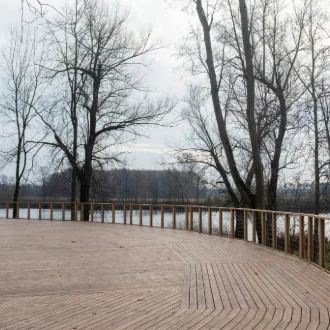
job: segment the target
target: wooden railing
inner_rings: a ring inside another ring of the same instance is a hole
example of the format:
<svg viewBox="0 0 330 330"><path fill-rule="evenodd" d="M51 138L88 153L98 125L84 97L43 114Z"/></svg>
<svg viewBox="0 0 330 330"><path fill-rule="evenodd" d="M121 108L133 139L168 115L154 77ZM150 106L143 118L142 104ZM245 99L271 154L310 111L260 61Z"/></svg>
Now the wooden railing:
<svg viewBox="0 0 330 330"><path fill-rule="evenodd" d="M317 215L275 211L216 207L189 205L136 204L126 203L76 203L54 202L20 202L16 203L5 202L5 215L7 219L12 217L14 208L16 209L16 218L47 220L65 220L119 223L144 226L157 226L163 228L181 229L245 240L265 246L316 263L323 268L330 269L330 217Z"/></svg>

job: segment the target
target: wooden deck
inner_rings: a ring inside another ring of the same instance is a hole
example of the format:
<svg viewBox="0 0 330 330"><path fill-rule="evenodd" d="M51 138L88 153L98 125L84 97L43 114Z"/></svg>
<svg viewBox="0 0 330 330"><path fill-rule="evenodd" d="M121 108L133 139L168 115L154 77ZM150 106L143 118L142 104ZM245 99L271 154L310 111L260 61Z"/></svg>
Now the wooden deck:
<svg viewBox="0 0 330 330"><path fill-rule="evenodd" d="M330 275L316 267L298 259L250 243L185 231L114 224L27 220L11 220L0 220L0 329L165 329L329 329L330 291Z"/></svg>

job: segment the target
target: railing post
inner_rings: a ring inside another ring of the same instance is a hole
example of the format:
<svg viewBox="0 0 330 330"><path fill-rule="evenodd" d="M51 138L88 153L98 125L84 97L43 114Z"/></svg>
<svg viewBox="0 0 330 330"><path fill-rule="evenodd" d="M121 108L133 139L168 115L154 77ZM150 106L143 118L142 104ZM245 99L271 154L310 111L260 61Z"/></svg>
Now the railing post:
<svg viewBox="0 0 330 330"><path fill-rule="evenodd" d="M28 201L27 207L28 205L27 216L28 220L30 220L30 204Z"/></svg>
<svg viewBox="0 0 330 330"><path fill-rule="evenodd" d="M185 229L188 230L189 230L189 209L186 205L185 210Z"/></svg>
<svg viewBox="0 0 330 330"><path fill-rule="evenodd" d="M231 238L234 238L235 237L234 228L234 211L235 210L231 209L231 224L230 228L231 234Z"/></svg>
<svg viewBox="0 0 330 330"><path fill-rule="evenodd" d="M211 208L208 208L208 234L211 235L212 233L212 217Z"/></svg>
<svg viewBox="0 0 330 330"><path fill-rule="evenodd" d="M221 208L219 208L219 230L218 235L221 236L223 235L223 212Z"/></svg>
<svg viewBox="0 0 330 330"><path fill-rule="evenodd" d="M176 208L174 205L172 208L172 228L175 229L176 229Z"/></svg>
<svg viewBox="0 0 330 330"><path fill-rule="evenodd" d="M304 227L304 216L300 216L299 219L299 257L303 259L304 259L305 242Z"/></svg>
<svg viewBox="0 0 330 330"><path fill-rule="evenodd" d="M41 203L39 203L38 206L38 219L41 220Z"/></svg>
<svg viewBox="0 0 330 330"><path fill-rule="evenodd" d="M65 221L65 205L66 204L62 203L62 221Z"/></svg>
<svg viewBox="0 0 330 330"><path fill-rule="evenodd" d="M323 268L325 267L325 219L320 218L319 221L319 266Z"/></svg>
<svg viewBox="0 0 330 330"><path fill-rule="evenodd" d="M261 212L261 223L262 239L262 245L265 246L266 244L266 227L265 212Z"/></svg>
<svg viewBox="0 0 330 330"><path fill-rule="evenodd" d="M91 217L91 222L94 222L94 203L91 203L90 207Z"/></svg>
<svg viewBox="0 0 330 330"><path fill-rule="evenodd" d="M76 201L74 204L74 220L77 221L78 219L78 204Z"/></svg>
<svg viewBox="0 0 330 330"><path fill-rule="evenodd" d="M190 231L193 231L193 207L190 207L190 229L189 227Z"/></svg>
<svg viewBox="0 0 330 330"><path fill-rule="evenodd" d="M152 227L153 227L153 207L154 206L150 205L150 221L149 226Z"/></svg>
<svg viewBox="0 0 330 330"><path fill-rule="evenodd" d="M290 217L287 213L285 216L285 253L290 253L290 239L289 235L290 223Z"/></svg>
<svg viewBox="0 0 330 330"><path fill-rule="evenodd" d="M242 211L244 212L244 240L247 241L248 241L248 233L247 218L247 212L246 210Z"/></svg>
<svg viewBox="0 0 330 330"><path fill-rule="evenodd" d="M276 214L274 213L272 213L272 247L275 251L276 247L276 241L277 237L276 230Z"/></svg>
<svg viewBox="0 0 330 330"><path fill-rule="evenodd" d="M19 213L20 209L18 201L16 204L17 211L16 215L17 213L16 218L17 219L21 218L20 217Z"/></svg>
<svg viewBox="0 0 330 330"><path fill-rule="evenodd" d="M308 217L308 261L313 261L313 219L312 217Z"/></svg>
<svg viewBox="0 0 330 330"><path fill-rule="evenodd" d="M115 204L112 204L112 223L115 223Z"/></svg>
<svg viewBox="0 0 330 330"><path fill-rule="evenodd" d="M50 203L50 220L53 220L53 205L54 204Z"/></svg>
<svg viewBox="0 0 330 330"><path fill-rule="evenodd" d="M134 224L133 223L133 205L130 204L130 225Z"/></svg>
<svg viewBox="0 0 330 330"><path fill-rule="evenodd" d="M101 223L104 223L104 205L102 202L101 207Z"/></svg>
<svg viewBox="0 0 330 330"><path fill-rule="evenodd" d="M123 207L123 211L124 215L123 213L124 220L123 218L123 223L126 224L127 211L127 207L125 203Z"/></svg>
<svg viewBox="0 0 330 330"><path fill-rule="evenodd" d="M10 218L9 217L9 204L10 203L6 202L6 219Z"/></svg>
<svg viewBox="0 0 330 330"><path fill-rule="evenodd" d="M142 205L139 205L139 225L142 226L143 224L142 208Z"/></svg>
<svg viewBox="0 0 330 330"><path fill-rule="evenodd" d="M162 204L161 209L161 228L164 228L164 207Z"/></svg>
<svg viewBox="0 0 330 330"><path fill-rule="evenodd" d="M198 231L200 234L202 231L202 211L201 207L198 208L199 216Z"/></svg>
<svg viewBox="0 0 330 330"><path fill-rule="evenodd" d="M256 211L252 211L252 242L256 243Z"/></svg>

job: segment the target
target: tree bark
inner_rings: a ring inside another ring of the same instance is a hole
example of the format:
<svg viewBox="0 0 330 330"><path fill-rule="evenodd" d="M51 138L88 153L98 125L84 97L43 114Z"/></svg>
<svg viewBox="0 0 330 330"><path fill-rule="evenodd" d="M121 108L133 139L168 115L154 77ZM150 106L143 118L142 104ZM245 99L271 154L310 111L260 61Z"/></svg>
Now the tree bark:
<svg viewBox="0 0 330 330"><path fill-rule="evenodd" d="M204 41L206 53L206 61L211 89L211 95L220 137L226 156L231 175L240 194L241 200L239 200L230 194L234 201L239 204L247 205L253 208L263 209L264 205L264 183L263 168L261 158L254 115L255 109L255 89L254 70L252 49L249 37L248 17L246 5L244 0L240 0L240 6L242 26L242 32L245 52L246 68L242 68L244 72L247 83L247 107L246 111L253 158L253 164L256 183L256 194L254 195L241 177L237 167L232 148L227 131L225 122L222 113L218 91L218 85L214 63L212 46L210 32L210 27L202 5L202 0L196 0L196 8L200 22L203 28ZM243 237L244 233L242 229L244 225L243 217L238 214L237 217L236 233L237 237Z"/></svg>
<svg viewBox="0 0 330 330"><path fill-rule="evenodd" d="M15 188L13 198L14 205L13 206L13 217L14 219L17 218L17 204L16 204L18 201L20 186L20 181L16 179L15 186Z"/></svg>
<svg viewBox="0 0 330 330"><path fill-rule="evenodd" d="M247 117L248 127L251 145L256 184L255 208L259 209L263 209L264 205L264 181L263 168L261 159L256 127L255 120L255 86L254 69L252 49L250 38L249 22L247 9L245 0L239 0L240 9L243 41L245 57L245 68L244 72L247 85L247 107L246 111Z"/></svg>
<svg viewBox="0 0 330 330"><path fill-rule="evenodd" d="M201 0L196 0L196 8L200 22L203 28L204 41L206 53L206 63L208 68L208 72L211 90L211 94L213 106L215 113L217 124L219 131L221 141L225 152L229 167L232 177L244 203L248 205L255 204L250 201L254 201L254 197L250 190L246 186L238 171L232 148L228 135L225 121L222 114L220 102L218 92L218 87L214 63L212 46L210 34L210 27L204 12Z"/></svg>
<svg viewBox="0 0 330 330"><path fill-rule="evenodd" d="M18 206L16 203L18 202L20 187L21 175L20 171L21 161L22 141L21 132L20 134L20 129L18 128L19 137L18 142L18 144L16 152L16 162L15 181L15 188L13 198L14 205L13 206L13 218L17 218L17 214Z"/></svg>
<svg viewBox="0 0 330 330"><path fill-rule="evenodd" d="M87 176L86 173L82 175L79 181L80 181L80 201L81 203L85 203L83 209L83 213L81 213L80 220L83 221L89 221L90 205L87 203L89 203L90 193L90 179L87 174Z"/></svg>
<svg viewBox="0 0 330 330"><path fill-rule="evenodd" d="M77 103L78 81L78 72L77 68L78 62L78 40L77 31L78 9L78 1L76 0L75 5L75 18L74 27L75 47L74 70L73 83L71 97L71 122L73 129L73 148L72 152L74 165L77 161L77 151L78 131L77 122L78 124L77 113ZM71 189L71 220L75 220L74 217L75 213L74 209L75 209L74 204L76 201L76 193L77 175L78 175L77 171L76 166L72 166Z"/></svg>
<svg viewBox="0 0 330 330"><path fill-rule="evenodd" d="M267 189L267 210L277 210L277 192L279 175L280 167L280 160L283 142L287 127L287 108L285 98L282 91L279 91L276 93L279 100L280 106L280 121L279 132L277 137L275 141L275 149L271 163L271 174L269 183ZM266 244L270 244L272 237L272 222L271 218L267 214L266 221Z"/></svg>

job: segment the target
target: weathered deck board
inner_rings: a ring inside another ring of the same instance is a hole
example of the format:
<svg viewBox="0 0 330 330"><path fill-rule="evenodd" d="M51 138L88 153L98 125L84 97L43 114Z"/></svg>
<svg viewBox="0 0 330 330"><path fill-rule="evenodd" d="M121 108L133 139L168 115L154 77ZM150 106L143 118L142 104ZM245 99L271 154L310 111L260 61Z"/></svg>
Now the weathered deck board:
<svg viewBox="0 0 330 330"><path fill-rule="evenodd" d="M0 329L14 330L19 329L158 329L319 329L330 329L330 275L312 265L292 257L242 241L178 230L112 224L9 219L0 221Z"/></svg>

